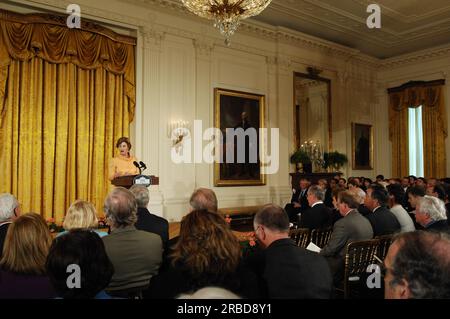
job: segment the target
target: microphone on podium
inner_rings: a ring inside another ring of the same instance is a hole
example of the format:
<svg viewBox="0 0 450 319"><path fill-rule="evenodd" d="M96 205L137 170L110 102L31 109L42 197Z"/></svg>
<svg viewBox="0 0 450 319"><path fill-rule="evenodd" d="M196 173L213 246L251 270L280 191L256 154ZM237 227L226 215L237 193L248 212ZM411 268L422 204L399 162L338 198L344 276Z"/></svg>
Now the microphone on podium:
<svg viewBox="0 0 450 319"><path fill-rule="evenodd" d="M141 168L137 161L133 161L134 166L136 166L139 170L139 174L141 174Z"/></svg>
<svg viewBox="0 0 450 319"><path fill-rule="evenodd" d="M140 161L139 163L142 169L142 170L146 170L147 168L146 164L144 162Z"/></svg>

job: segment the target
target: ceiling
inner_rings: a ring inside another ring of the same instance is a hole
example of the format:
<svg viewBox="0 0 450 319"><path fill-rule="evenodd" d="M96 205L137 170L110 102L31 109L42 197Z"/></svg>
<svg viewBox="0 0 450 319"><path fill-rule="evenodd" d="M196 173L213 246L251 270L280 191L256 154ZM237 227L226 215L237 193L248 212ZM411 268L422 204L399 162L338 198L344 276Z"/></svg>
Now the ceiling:
<svg viewBox="0 0 450 319"><path fill-rule="evenodd" d="M350 47L375 57L386 58L446 44L450 44L450 0L313 0L272 0L271 4L259 15L253 19L273 25L285 27ZM378 3L381 8L381 29L369 29L365 23L371 13L367 13L367 6L372 3Z"/></svg>

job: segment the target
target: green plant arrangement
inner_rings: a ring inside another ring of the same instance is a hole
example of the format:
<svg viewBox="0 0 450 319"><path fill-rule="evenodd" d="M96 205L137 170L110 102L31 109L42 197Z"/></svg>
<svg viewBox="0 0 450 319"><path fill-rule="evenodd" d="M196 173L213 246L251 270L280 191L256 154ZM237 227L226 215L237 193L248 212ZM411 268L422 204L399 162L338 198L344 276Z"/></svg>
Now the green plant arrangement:
<svg viewBox="0 0 450 319"><path fill-rule="evenodd" d="M290 158L290 162L294 164L300 163L305 164L311 164L311 160L309 156L304 150L298 149L292 154Z"/></svg>
<svg viewBox="0 0 450 319"><path fill-rule="evenodd" d="M312 170L312 162L310 157L306 151L302 149L298 149L291 155L290 160L291 164L296 164L296 171L299 172L301 167L304 173L313 171Z"/></svg>
<svg viewBox="0 0 450 319"><path fill-rule="evenodd" d="M330 167L337 171L339 171L348 161L348 156L344 154L337 151L333 151L335 152L325 152L324 155L324 163L323 167L325 168L329 168Z"/></svg>

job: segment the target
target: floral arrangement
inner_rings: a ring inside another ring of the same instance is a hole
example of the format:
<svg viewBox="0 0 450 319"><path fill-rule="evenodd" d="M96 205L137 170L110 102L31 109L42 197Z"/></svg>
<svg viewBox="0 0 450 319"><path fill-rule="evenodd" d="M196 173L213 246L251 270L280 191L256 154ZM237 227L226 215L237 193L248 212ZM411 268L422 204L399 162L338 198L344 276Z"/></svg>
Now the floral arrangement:
<svg viewBox="0 0 450 319"><path fill-rule="evenodd" d="M64 228L60 225L57 224L54 218L47 218L46 221L48 227L51 233L58 233L64 231Z"/></svg>

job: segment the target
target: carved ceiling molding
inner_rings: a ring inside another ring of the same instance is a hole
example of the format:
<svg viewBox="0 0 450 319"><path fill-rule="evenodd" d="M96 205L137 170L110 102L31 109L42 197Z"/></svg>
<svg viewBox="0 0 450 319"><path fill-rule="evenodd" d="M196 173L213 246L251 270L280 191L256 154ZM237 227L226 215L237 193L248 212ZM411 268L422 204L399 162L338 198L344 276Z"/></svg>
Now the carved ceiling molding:
<svg viewBox="0 0 450 319"><path fill-rule="evenodd" d="M314 49L329 56L351 59L353 63L366 66L373 69L381 68L385 69L444 57L450 55L450 46L435 48L383 60L365 54L357 50L325 40L292 30L281 27L275 27L256 21L247 20L241 24L239 31L245 33L255 35L261 38L303 48ZM145 20L101 9L89 6L82 5L82 10L91 20L97 18L135 27L142 30L138 27L145 27L145 30L155 30L147 32L150 37L155 36L160 40L165 38L161 35L167 33L193 39L204 36L199 34L170 26L155 23L157 15L150 12ZM193 15L186 16L186 10L180 1L166 0L127 0L127 3L144 4L152 8L156 6L179 12L186 18L199 19ZM56 0L29 0L26 4L38 7L46 6L55 8L55 11L64 12L67 6L72 1ZM271 51L263 50L236 42L232 42L232 48L263 56L270 56L275 54ZM218 36L213 38L214 46L221 46L226 47L223 43L223 39ZM292 62L302 61L301 57L293 56L289 58ZM21 6L21 0L16 3Z"/></svg>
<svg viewBox="0 0 450 319"><path fill-rule="evenodd" d="M444 57L450 57L450 46L446 46L448 47L443 47L430 49L410 54L404 55L398 57L390 58L382 61L380 66L384 69L389 69L395 67L412 64L419 62L423 62Z"/></svg>

